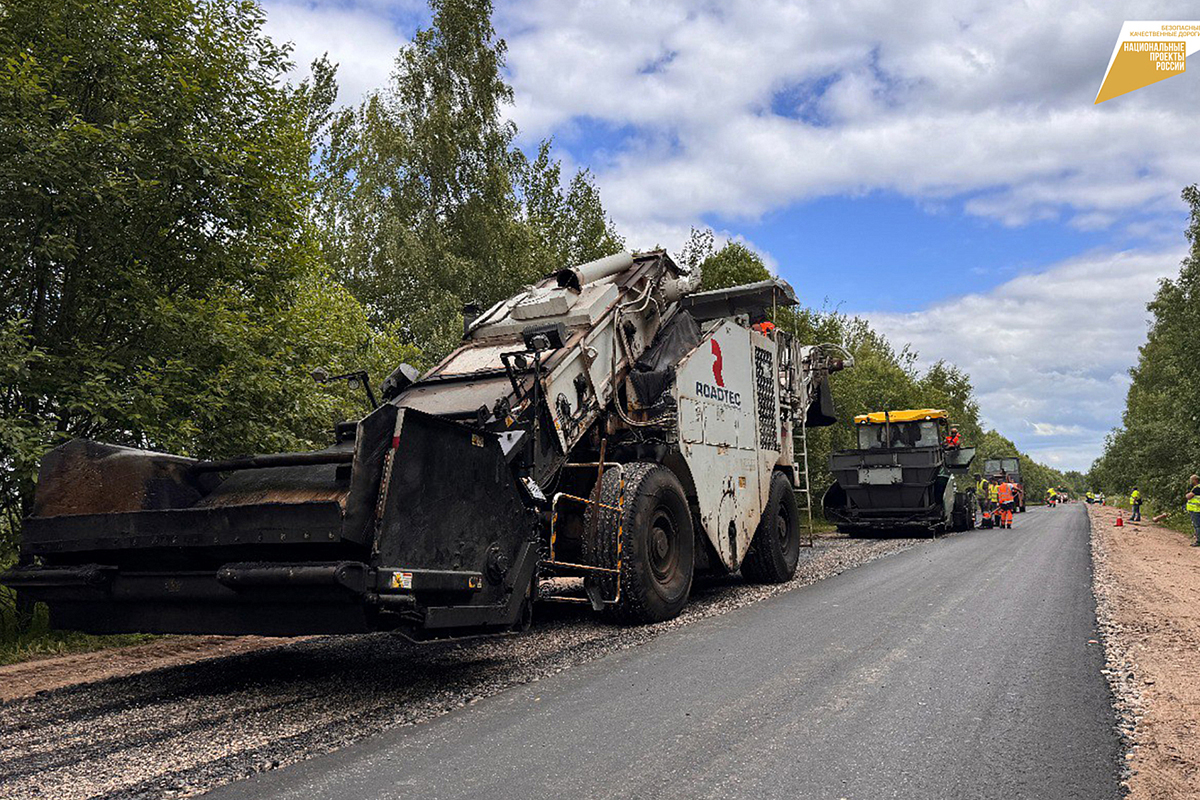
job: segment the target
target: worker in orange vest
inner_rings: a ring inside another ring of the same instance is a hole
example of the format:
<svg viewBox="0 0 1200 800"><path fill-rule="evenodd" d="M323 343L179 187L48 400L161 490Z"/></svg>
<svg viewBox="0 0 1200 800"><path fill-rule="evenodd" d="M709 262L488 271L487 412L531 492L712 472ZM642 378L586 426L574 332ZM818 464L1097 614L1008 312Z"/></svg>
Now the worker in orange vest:
<svg viewBox="0 0 1200 800"><path fill-rule="evenodd" d="M956 449L960 447L961 442L957 427L951 427L949 435L945 437L944 443L944 447L948 449Z"/></svg>
<svg viewBox="0 0 1200 800"><path fill-rule="evenodd" d="M1001 527L1011 529L1012 525L1015 491L1015 486L1006 479L1000 482L998 488L998 499L1001 511Z"/></svg>
<svg viewBox="0 0 1200 800"><path fill-rule="evenodd" d="M751 329L764 335L770 335L776 328L775 324L769 321L765 321L756 323L751 326Z"/></svg>

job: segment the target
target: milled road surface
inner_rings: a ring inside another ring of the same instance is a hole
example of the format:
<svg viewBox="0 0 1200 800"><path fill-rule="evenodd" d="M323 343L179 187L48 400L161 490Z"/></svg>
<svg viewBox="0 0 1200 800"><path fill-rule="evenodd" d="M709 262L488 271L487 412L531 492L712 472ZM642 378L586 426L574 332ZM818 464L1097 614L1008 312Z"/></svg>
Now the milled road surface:
<svg viewBox="0 0 1200 800"><path fill-rule="evenodd" d="M569 796L594 798L795 797L828 798L1076 798L1094 800L1117 797L1120 748L1096 639L1087 520L1080 506L1020 514L1013 531L975 531L911 549L795 591L684 627L546 679L503 692L424 725L393 729L333 753L217 789L211 798L521 798Z"/></svg>

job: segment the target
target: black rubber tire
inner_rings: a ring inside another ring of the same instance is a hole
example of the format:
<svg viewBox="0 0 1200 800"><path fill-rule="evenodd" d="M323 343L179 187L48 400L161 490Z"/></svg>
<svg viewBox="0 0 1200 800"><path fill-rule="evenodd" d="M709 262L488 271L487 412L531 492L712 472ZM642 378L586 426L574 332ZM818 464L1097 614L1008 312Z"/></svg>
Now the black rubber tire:
<svg viewBox="0 0 1200 800"><path fill-rule="evenodd" d="M948 530L950 532L962 532L968 530L969 526L968 517L969 500L966 495L955 493L954 506L951 513L950 524Z"/></svg>
<svg viewBox="0 0 1200 800"><path fill-rule="evenodd" d="M741 564L741 573L746 580L756 583L784 583L793 577L799 560L800 530L798 509L791 483L782 472L773 472L771 481L769 498L746 556Z"/></svg>
<svg viewBox="0 0 1200 800"><path fill-rule="evenodd" d="M669 468L650 462L636 462L606 470L595 496L603 506L616 507L621 500L622 477L624 482L624 503L621 510L591 506L586 514L583 552L586 563L613 569L617 564L617 542L620 538L620 601L605 608L609 615L626 622L649 623L664 621L676 617L686 605L693 579L695 538L691 512L681 482ZM589 583L599 583L605 598L614 598L616 586L612 578L588 578Z"/></svg>

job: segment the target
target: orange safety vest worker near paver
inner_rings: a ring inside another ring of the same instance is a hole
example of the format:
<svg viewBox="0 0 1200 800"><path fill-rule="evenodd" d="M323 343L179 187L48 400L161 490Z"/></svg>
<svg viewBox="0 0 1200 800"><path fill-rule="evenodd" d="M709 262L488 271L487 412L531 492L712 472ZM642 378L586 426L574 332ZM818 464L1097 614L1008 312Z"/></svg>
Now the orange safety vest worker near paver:
<svg viewBox="0 0 1200 800"><path fill-rule="evenodd" d="M1012 525L1014 501L1014 485L1008 482L1004 482L999 484L997 492L1001 510L1001 527L1011 529Z"/></svg>
<svg viewBox="0 0 1200 800"><path fill-rule="evenodd" d="M960 437L957 428L951 428L949 435L945 437L944 446L947 448L960 448Z"/></svg>

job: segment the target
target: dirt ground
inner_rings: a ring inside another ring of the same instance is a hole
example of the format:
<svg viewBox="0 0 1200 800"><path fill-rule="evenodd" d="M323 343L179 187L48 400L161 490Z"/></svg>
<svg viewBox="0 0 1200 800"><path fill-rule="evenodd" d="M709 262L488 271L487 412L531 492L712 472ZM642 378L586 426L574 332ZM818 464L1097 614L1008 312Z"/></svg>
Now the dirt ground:
<svg viewBox="0 0 1200 800"><path fill-rule="evenodd" d="M1190 537L1148 522L1128 523L1128 512L1108 507L1090 506L1096 573L1096 593L1107 638L1110 677L1118 707L1128 719L1130 797L1136 800L1161 800L1200 797L1200 548L1190 547ZM1114 527L1118 514L1124 519L1124 527Z"/></svg>
<svg viewBox="0 0 1200 800"><path fill-rule="evenodd" d="M126 647L42 658L0 667L0 703L83 683L90 683L213 658L220 658L275 647L294 640L251 636L230 637L220 636L171 636L154 642Z"/></svg>

